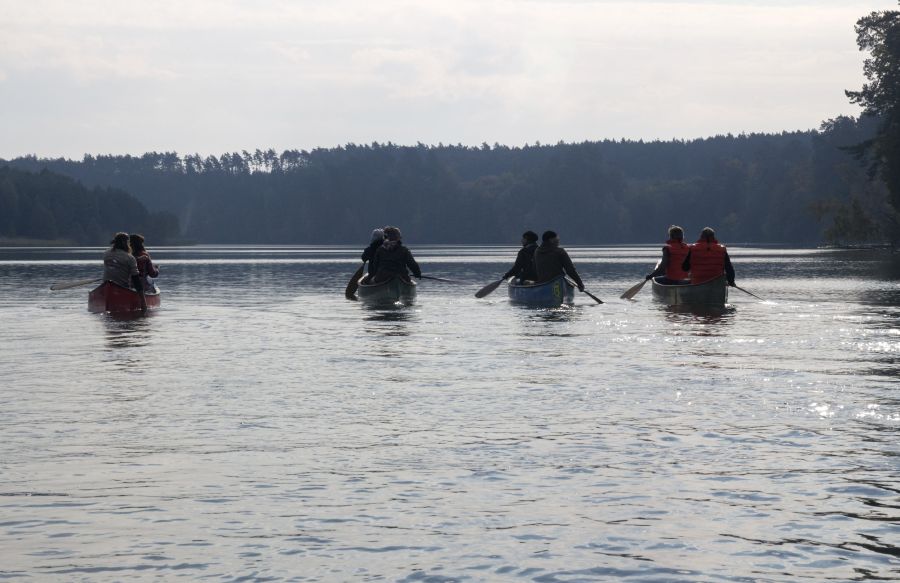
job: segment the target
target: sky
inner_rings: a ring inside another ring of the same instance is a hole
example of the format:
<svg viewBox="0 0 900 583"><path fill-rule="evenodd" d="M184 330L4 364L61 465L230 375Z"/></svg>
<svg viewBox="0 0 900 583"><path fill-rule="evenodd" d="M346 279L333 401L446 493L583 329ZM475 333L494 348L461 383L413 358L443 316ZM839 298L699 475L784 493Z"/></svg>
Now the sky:
<svg viewBox="0 0 900 583"><path fill-rule="evenodd" d="M0 0L0 158L24 155L81 158L83 154L138 154L148 151L211 154L254 149L307 149L373 142L516 145L610 139L686 139L729 133L814 129L826 118L859 114L843 92L861 86L863 53L858 52L853 26L858 18L872 11L898 9L897 0L654 0L316 0L153 0Z"/></svg>

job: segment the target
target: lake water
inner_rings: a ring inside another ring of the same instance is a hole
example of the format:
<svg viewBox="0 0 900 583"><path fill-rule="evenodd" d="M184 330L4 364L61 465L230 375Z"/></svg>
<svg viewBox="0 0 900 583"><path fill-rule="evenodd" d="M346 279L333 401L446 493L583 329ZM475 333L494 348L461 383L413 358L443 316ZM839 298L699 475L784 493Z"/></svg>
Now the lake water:
<svg viewBox="0 0 900 583"><path fill-rule="evenodd" d="M867 252L733 248L738 284L766 299L765 303L732 289L730 309L717 313L683 313L655 303L647 287L630 303L617 298L653 266L658 247L570 248L589 291L607 301L599 306L580 293L575 308L544 312L509 305L503 287L481 301L472 294L511 266L513 247L413 247L425 274L467 283L422 282L414 307L378 310L344 299L343 290L362 249L311 247L150 248L161 269L162 308L147 318L122 320L86 312L87 287L50 293L51 283L100 276L100 249L0 249L0 579L43 581L219 580L224 581L836 581L900 579L900 274L879 255Z"/></svg>

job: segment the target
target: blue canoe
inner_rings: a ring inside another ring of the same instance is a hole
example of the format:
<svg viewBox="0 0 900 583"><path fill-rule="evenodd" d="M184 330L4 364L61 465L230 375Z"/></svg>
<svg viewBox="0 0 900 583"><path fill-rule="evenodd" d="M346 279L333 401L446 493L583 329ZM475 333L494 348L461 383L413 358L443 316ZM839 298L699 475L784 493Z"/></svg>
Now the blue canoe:
<svg viewBox="0 0 900 583"><path fill-rule="evenodd" d="M563 276L559 276L547 282L532 284L518 284L511 280L508 286L508 295L511 302L526 305L533 307L550 308L558 307L564 304L569 305L574 305L575 286Z"/></svg>

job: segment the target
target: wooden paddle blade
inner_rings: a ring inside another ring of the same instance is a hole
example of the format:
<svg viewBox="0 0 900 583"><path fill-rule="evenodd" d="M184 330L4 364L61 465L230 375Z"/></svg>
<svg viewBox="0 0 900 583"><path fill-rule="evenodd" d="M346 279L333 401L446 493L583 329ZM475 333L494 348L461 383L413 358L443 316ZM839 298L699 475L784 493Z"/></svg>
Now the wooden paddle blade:
<svg viewBox="0 0 900 583"><path fill-rule="evenodd" d="M488 295L497 289L504 281L503 279L496 281L491 283L485 286L476 292L475 295L476 298L482 298Z"/></svg>
<svg viewBox="0 0 900 583"><path fill-rule="evenodd" d="M648 280L645 279L641 282L633 286L623 293L619 298L622 299L630 300L641 290Z"/></svg>
<svg viewBox="0 0 900 583"><path fill-rule="evenodd" d="M345 290L345 297L348 299L356 299L355 295L358 288L359 280L362 276L365 265L365 263L358 268L349 281Z"/></svg>
<svg viewBox="0 0 900 583"><path fill-rule="evenodd" d="M95 278L96 279L91 279L76 281L75 282L61 283L54 284L50 286L50 291L55 291L77 287L94 283L98 283L103 280Z"/></svg>
<svg viewBox="0 0 900 583"><path fill-rule="evenodd" d="M589 292L585 290L582 290L585 294L592 298L593 300L599 304L603 304L604 302L594 295Z"/></svg>

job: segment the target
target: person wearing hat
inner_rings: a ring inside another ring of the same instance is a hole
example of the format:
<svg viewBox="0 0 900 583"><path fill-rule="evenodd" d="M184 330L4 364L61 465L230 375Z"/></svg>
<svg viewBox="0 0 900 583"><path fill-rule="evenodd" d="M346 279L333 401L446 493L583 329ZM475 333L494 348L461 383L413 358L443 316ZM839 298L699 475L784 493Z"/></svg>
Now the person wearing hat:
<svg viewBox="0 0 900 583"><path fill-rule="evenodd" d="M688 253L682 264L682 270L690 272L690 284L697 284L712 280L725 274L729 286L735 286L735 272L727 252L727 248L718 242L715 232L712 228L706 227L701 232L700 237L697 242L691 245Z"/></svg>
<svg viewBox="0 0 900 583"><path fill-rule="evenodd" d="M534 265L534 255L537 248L538 235L530 230L523 233L521 241L522 247L518 252L515 262L512 268L503 275L501 279L505 280L511 277L516 277L523 281L537 281L537 275Z"/></svg>
<svg viewBox="0 0 900 583"><path fill-rule="evenodd" d="M417 278L422 278L421 271L410 250L401 243L402 235L398 227L384 227L384 243L376 250L373 258L370 262L370 276L373 283L377 283L389 280L395 277L400 277L409 281L409 270Z"/></svg>
<svg viewBox="0 0 900 583"><path fill-rule="evenodd" d="M565 249L559 246L559 237L555 232L547 230L541 235L542 242L535 252L534 260L538 283L549 281L563 274L568 275L578 287L579 291L584 292L584 285Z"/></svg>
<svg viewBox="0 0 900 583"><path fill-rule="evenodd" d="M144 291L136 258L131 253L129 234L122 232L115 234L110 247L104 254L103 260L104 264L103 280L111 282L125 288L132 288L139 292L142 311L146 312L146 301L144 295Z"/></svg>
<svg viewBox="0 0 900 583"><path fill-rule="evenodd" d="M372 261L378 248L383 244L384 238L384 232L382 228L377 228L372 231L370 243L363 252L361 258L364 263L368 261L368 277L371 277L374 273L372 266Z"/></svg>

